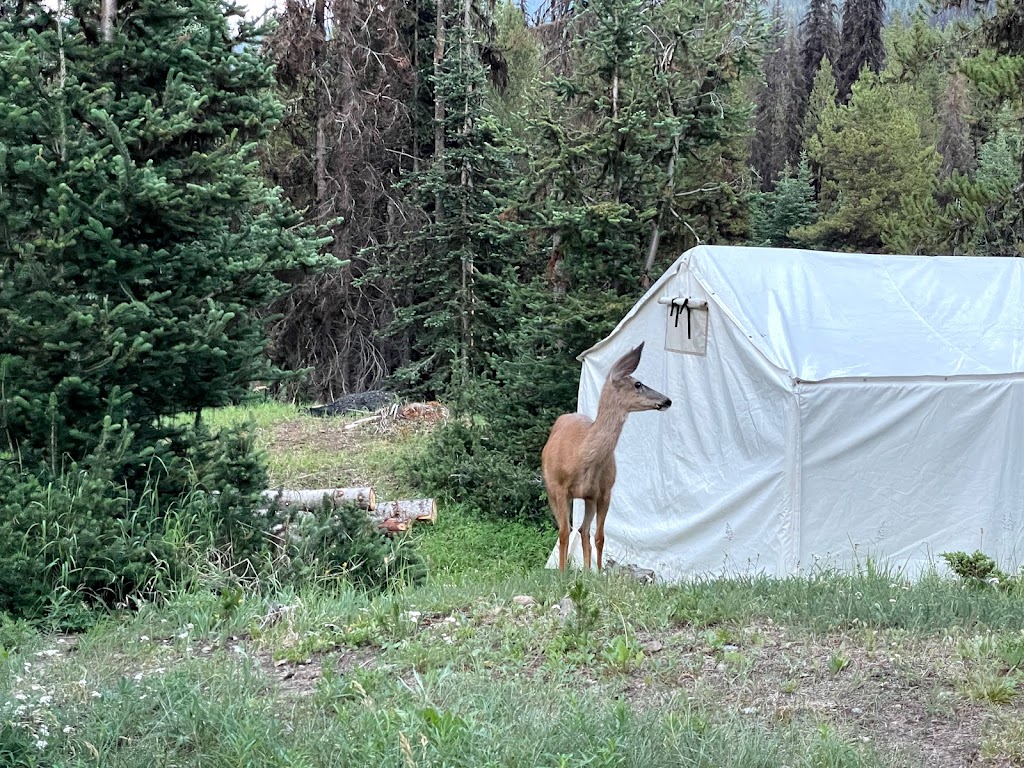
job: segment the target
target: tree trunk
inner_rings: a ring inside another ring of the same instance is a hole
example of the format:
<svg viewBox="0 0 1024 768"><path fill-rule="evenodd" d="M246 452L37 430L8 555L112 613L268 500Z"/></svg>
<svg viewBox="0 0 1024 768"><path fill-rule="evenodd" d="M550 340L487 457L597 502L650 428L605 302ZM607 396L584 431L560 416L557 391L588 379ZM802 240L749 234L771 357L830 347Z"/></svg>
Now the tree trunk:
<svg viewBox="0 0 1024 768"><path fill-rule="evenodd" d="M673 140L672 152L667 165L667 177L664 197L659 208L658 214L653 221L651 235L643 274L641 279L642 287L646 290L651 284L651 272L657 253L660 237L660 226L667 208L672 205L674 194L674 171L679 152L680 144L679 136L677 134Z"/></svg>
<svg viewBox="0 0 1024 768"><path fill-rule="evenodd" d="M441 93L441 80L445 40L444 0L435 0L435 45L433 62L434 80L434 163L439 175L443 174L444 162L445 132L444 128L445 108L443 97ZM435 209L434 213L435 223L439 223L443 219L442 202L440 192L436 192L435 197Z"/></svg>
<svg viewBox="0 0 1024 768"><path fill-rule="evenodd" d="M105 43L111 43L113 39L114 24L117 13L117 0L101 0L100 9L100 34L101 40Z"/></svg>

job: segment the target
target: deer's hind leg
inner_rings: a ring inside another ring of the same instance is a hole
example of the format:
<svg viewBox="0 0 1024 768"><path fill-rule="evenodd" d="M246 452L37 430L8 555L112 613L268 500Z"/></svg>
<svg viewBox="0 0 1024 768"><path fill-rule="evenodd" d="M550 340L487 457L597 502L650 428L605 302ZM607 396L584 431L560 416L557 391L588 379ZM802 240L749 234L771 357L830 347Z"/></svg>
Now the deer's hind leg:
<svg viewBox="0 0 1024 768"><path fill-rule="evenodd" d="M597 568L599 572L603 569L603 548L605 539L604 530L604 526L610 503L610 494L606 494L598 498L596 504L596 528L594 540L597 557Z"/></svg>
<svg viewBox="0 0 1024 768"><path fill-rule="evenodd" d="M558 547L559 557L559 569L564 572L567 563L569 538L572 527L572 500L568 497L568 493L562 489L548 487L549 500L559 531Z"/></svg>
<svg viewBox="0 0 1024 768"><path fill-rule="evenodd" d="M584 570L589 571L591 568L591 540L590 533L593 520L597 511L597 507L593 498L584 499L585 505L585 513L580 528L580 532L583 556L583 564Z"/></svg>

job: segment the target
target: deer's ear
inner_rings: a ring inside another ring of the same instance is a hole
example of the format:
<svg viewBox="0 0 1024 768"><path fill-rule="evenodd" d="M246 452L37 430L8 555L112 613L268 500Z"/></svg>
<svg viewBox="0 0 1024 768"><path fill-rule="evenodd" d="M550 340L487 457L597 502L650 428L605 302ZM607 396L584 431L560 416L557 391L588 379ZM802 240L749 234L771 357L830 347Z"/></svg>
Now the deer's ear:
<svg viewBox="0 0 1024 768"><path fill-rule="evenodd" d="M635 371L639 363L644 345L643 341L639 346L627 353L614 364L609 375L617 377L629 376Z"/></svg>

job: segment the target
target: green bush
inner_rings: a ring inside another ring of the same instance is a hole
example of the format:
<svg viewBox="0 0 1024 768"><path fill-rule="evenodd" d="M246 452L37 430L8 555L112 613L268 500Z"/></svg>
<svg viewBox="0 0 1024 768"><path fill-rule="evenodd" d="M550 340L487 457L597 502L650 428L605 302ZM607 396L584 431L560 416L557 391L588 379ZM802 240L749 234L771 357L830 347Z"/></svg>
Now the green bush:
<svg viewBox="0 0 1024 768"><path fill-rule="evenodd" d="M384 590L422 582L426 575L426 565L408 537L390 538L377 529L365 510L353 504L344 504L336 508L326 502L317 513L305 512L297 515L287 523L287 533L284 539L286 562L284 574L288 581L298 583L331 580L347 581L365 589Z"/></svg>
<svg viewBox="0 0 1024 768"><path fill-rule="evenodd" d="M984 586L991 584L1007 589L1017 581L1008 574L998 568L995 560L979 550L969 555L964 551L946 552L941 554L950 568L957 576L970 583Z"/></svg>
<svg viewBox="0 0 1024 768"><path fill-rule="evenodd" d="M185 431L183 458L168 465L154 462L134 490L117 477L131 443L130 431L107 421L98 449L79 462L70 462L58 472L45 465L31 468L12 460L0 462L0 611L33 619L68 610L69 595L76 604L113 606L125 604L130 598L153 596L181 579L188 557L198 548L217 547L235 561L253 556L268 547L267 521L252 515L256 493L265 486L265 474L250 437L242 430L224 430L212 436L200 427ZM67 626L83 620L72 612L61 615L57 623Z"/></svg>

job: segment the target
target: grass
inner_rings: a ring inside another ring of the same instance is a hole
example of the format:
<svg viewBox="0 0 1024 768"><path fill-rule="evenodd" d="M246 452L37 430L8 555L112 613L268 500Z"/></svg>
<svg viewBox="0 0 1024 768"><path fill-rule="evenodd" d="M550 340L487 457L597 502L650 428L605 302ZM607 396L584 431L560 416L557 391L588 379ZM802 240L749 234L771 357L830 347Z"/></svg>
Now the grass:
<svg viewBox="0 0 1024 768"><path fill-rule="evenodd" d="M582 768L595 766L876 767L1019 764L1024 754L1018 676L1024 661L1024 605L1017 594L931 575L913 584L879 567L848 575L827 571L792 579L699 580L679 586L639 584L622 574L561 574L542 568L554 541L553 529L478 519L457 504L440 508L437 525L415 527L411 539L430 562L431 575L424 585L377 596L346 587L273 588L227 594L214 591L215 573L157 603L103 618L78 636L44 635L21 623L0 620L0 766L345 766ZM391 461L421 438L416 430L382 435L342 430L341 421L313 419L290 407L271 405L212 413L214 425L253 419L271 456L275 482L308 487L369 479L389 493L406 493L390 472Z"/></svg>

